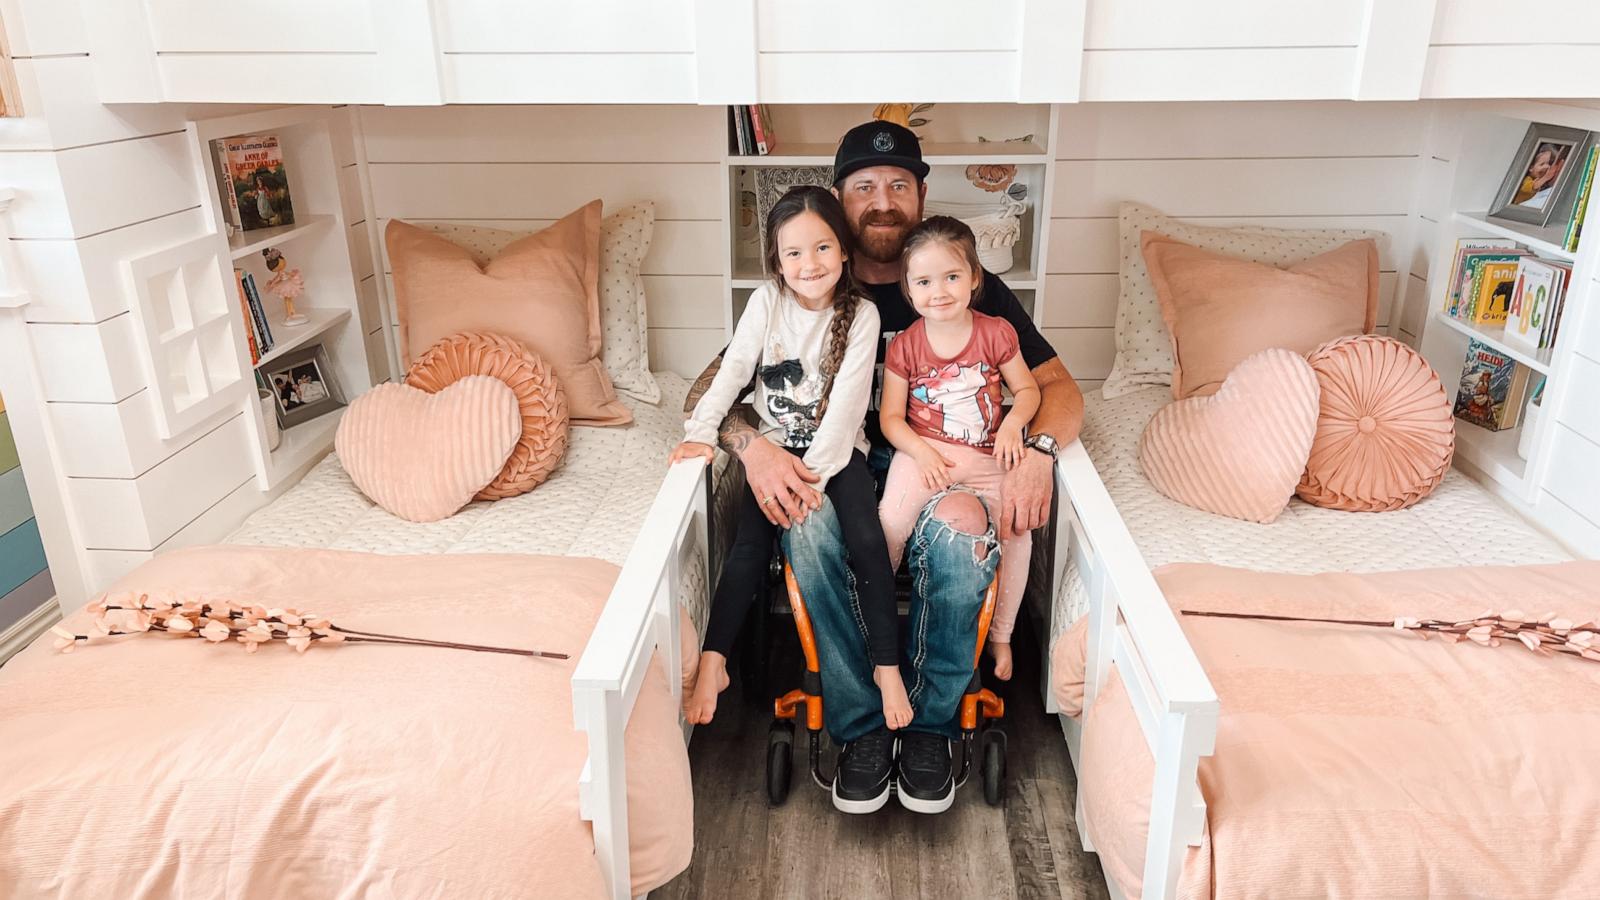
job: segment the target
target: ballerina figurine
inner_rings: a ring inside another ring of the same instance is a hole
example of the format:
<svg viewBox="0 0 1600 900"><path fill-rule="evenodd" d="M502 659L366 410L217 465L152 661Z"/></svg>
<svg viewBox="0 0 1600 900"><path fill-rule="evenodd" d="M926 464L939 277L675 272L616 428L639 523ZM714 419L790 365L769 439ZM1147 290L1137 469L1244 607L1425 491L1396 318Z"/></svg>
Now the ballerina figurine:
<svg viewBox="0 0 1600 900"><path fill-rule="evenodd" d="M285 309L284 325L291 327L303 325L309 321L307 316L296 311L293 300L305 292L301 270L287 268L287 261L277 248L267 248L262 251L268 270L274 274L267 284L267 289L283 301Z"/></svg>

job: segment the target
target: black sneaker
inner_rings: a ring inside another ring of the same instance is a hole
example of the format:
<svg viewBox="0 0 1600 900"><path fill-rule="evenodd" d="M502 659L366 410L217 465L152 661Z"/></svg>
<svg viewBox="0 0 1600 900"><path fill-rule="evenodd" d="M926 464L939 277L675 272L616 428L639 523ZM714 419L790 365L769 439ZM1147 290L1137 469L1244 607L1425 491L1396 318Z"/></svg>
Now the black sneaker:
<svg viewBox="0 0 1600 900"><path fill-rule="evenodd" d="M880 728L846 744L839 755L832 792L833 802L836 808L846 813L859 814L874 812L886 805L892 782L895 738L887 728Z"/></svg>
<svg viewBox="0 0 1600 900"><path fill-rule="evenodd" d="M941 813L952 805L955 791L951 742L941 735L918 732L902 733L898 761L899 776L897 786L899 801L906 809L921 813Z"/></svg>

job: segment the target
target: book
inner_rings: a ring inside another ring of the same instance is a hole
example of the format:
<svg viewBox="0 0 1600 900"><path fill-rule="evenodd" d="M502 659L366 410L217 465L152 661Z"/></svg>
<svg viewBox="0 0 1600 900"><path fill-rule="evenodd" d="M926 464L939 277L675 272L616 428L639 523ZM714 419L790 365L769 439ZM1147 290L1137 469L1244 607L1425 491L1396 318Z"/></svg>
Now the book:
<svg viewBox="0 0 1600 900"><path fill-rule="evenodd" d="M292 199L279 140L274 134L257 134L222 139L240 218L240 228L245 231L293 224L295 220Z"/></svg>
<svg viewBox="0 0 1600 900"><path fill-rule="evenodd" d="M741 107L731 106L730 111L734 123L737 155L748 155L747 144L748 140L744 118L741 112Z"/></svg>
<svg viewBox="0 0 1600 900"><path fill-rule="evenodd" d="M1518 260L1516 280L1503 337L1507 344L1529 350L1541 349L1546 321L1551 312L1559 271L1546 261L1530 257Z"/></svg>
<svg viewBox="0 0 1600 900"><path fill-rule="evenodd" d="M1513 248L1508 250L1472 250L1464 254L1462 268L1455 290L1457 296L1452 317L1465 321L1472 321L1474 315L1478 289L1480 285L1480 269L1484 263L1495 262L1514 262L1523 255L1528 255L1527 251Z"/></svg>
<svg viewBox="0 0 1600 900"><path fill-rule="evenodd" d="M769 147L769 151L775 151L777 147L776 133L770 107L766 104L758 104L758 108L762 118L762 125Z"/></svg>
<svg viewBox="0 0 1600 900"><path fill-rule="evenodd" d="M1506 320L1518 270L1517 262L1486 262L1479 266L1477 286L1474 295L1472 323L1481 326L1502 325Z"/></svg>
<svg viewBox="0 0 1600 900"><path fill-rule="evenodd" d="M1569 252L1576 252L1581 236L1581 231L1597 166L1600 162L1600 144L1589 149L1572 211L1563 241L1563 248Z"/></svg>
<svg viewBox="0 0 1600 900"><path fill-rule="evenodd" d="M1505 400L1497 410L1498 431L1517 427L1521 422L1535 374L1533 370L1523 365L1517 364L1514 370Z"/></svg>
<svg viewBox="0 0 1600 900"><path fill-rule="evenodd" d="M235 267L236 287L240 302L240 307L244 323L244 330L251 359L252 366L258 365L262 354L255 335L255 329L252 313L243 283L244 270Z"/></svg>
<svg viewBox="0 0 1600 900"><path fill-rule="evenodd" d="M739 110L746 134L746 155L757 155L757 146L755 130L751 109L748 105L740 105Z"/></svg>
<svg viewBox="0 0 1600 900"><path fill-rule="evenodd" d="M272 335L261 299L252 272L243 272L242 281L246 294L247 300L261 345L261 350L263 354L271 352L275 345L275 341Z"/></svg>
<svg viewBox="0 0 1600 900"><path fill-rule="evenodd" d="M1453 318L1459 317L1459 307L1461 296L1462 280L1467 254L1488 251L1504 251L1516 248L1516 242L1509 239L1462 239L1457 241L1456 251L1451 265L1449 287L1443 310L1445 314Z"/></svg>
<svg viewBox="0 0 1600 900"><path fill-rule="evenodd" d="M758 105L753 104L748 107L754 130L755 144L758 154L764 156L770 154L771 144L767 133L765 118L762 108Z"/></svg>
<svg viewBox="0 0 1600 900"><path fill-rule="evenodd" d="M1469 341L1453 410L1454 417L1492 431L1501 431L1505 426L1501 424L1518 365L1510 356L1485 343L1474 339Z"/></svg>
<svg viewBox="0 0 1600 900"><path fill-rule="evenodd" d="M1572 267L1570 263L1554 260L1546 260L1545 263L1555 270L1555 281L1551 308L1542 325L1541 348L1552 347L1555 341L1563 314L1568 285L1571 278Z"/></svg>
<svg viewBox="0 0 1600 900"><path fill-rule="evenodd" d="M225 146L223 140L212 140L209 145L212 155L219 200L223 213L224 222L229 228L229 236L236 230L242 230L242 223L232 176L229 168Z"/></svg>

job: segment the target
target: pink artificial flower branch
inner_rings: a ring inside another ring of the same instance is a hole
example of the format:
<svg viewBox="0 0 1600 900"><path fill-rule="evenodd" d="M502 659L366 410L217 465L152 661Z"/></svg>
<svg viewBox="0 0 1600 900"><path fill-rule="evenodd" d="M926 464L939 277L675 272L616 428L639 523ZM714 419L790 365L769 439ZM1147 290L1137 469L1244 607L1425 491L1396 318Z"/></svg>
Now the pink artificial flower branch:
<svg viewBox="0 0 1600 900"><path fill-rule="evenodd" d="M154 631L201 638L214 644L234 640L244 645L253 654L260 644L280 639L302 654L314 643L377 643L434 647L566 660L569 654L537 650L516 649L359 631L338 626L323 617L294 610L235 604L225 601L180 601L150 598L148 594L140 594L132 606L102 598L85 608L95 616L94 627L102 636L113 637L140 634ZM80 643L87 643L91 638L58 625L51 629L57 637L55 648L69 653Z"/></svg>
<svg viewBox="0 0 1600 900"><path fill-rule="evenodd" d="M1531 651L1544 656L1560 653L1600 663L1600 627L1593 622L1575 623L1552 612L1531 619L1519 610L1509 610L1502 613L1487 611L1472 619L1457 621L1400 617L1391 621L1357 620L1259 614L1181 610L1181 614L1189 616L1335 624L1390 628L1415 633L1424 640L1435 633L1448 642L1457 643L1465 640L1487 647L1499 647L1503 639L1515 640Z"/></svg>

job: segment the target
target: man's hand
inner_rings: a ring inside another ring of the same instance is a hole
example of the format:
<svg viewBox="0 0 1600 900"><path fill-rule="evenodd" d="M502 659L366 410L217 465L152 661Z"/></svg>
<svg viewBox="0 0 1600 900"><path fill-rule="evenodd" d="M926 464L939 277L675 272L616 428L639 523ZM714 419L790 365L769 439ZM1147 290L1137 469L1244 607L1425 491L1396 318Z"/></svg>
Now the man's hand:
<svg viewBox="0 0 1600 900"><path fill-rule="evenodd" d="M1001 539L1030 531L1044 524L1048 516L1053 486L1053 461L1049 455L1035 449L1027 449L1022 461L1003 476L1001 487L1000 517L998 532Z"/></svg>
<svg viewBox="0 0 1600 900"><path fill-rule="evenodd" d="M820 480L801 460L758 434L749 441L739 455L745 469L747 483L760 505L763 513L770 522L786 529L804 520L807 514L820 507L821 495L809 485Z"/></svg>

